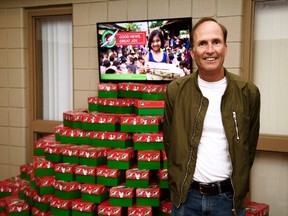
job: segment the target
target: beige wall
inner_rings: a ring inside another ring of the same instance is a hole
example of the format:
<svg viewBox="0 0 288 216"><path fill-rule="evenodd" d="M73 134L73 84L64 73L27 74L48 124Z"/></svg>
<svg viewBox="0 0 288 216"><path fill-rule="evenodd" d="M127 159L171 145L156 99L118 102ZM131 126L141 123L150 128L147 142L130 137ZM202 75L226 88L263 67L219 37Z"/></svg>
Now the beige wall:
<svg viewBox="0 0 288 216"><path fill-rule="evenodd" d="M74 88L74 108L87 108L87 97L97 95L98 70L95 23L102 21L123 21L133 19L142 19L184 17L193 17L193 22L204 16L214 16L228 28L228 54L225 65L229 70L237 74L241 73L242 65L241 50L242 42L243 0L93 0L0 0L0 180L13 176L19 175L19 165L26 163L26 153L33 144L28 142L28 130L29 124L28 119L28 85L27 44L26 31L27 27L25 8L62 4L73 4L73 34ZM284 154L264 153L258 151L252 176L251 197L257 201L269 203L272 215L284 215L284 211L288 212L287 184L288 180L288 156ZM275 197L283 192L283 188L278 188L273 180L277 180L277 185L287 185L284 189L286 196ZM269 169L265 169L265 175L260 171L265 168L266 164L270 164ZM276 201L281 198L281 204ZM271 192L275 196L271 199Z"/></svg>

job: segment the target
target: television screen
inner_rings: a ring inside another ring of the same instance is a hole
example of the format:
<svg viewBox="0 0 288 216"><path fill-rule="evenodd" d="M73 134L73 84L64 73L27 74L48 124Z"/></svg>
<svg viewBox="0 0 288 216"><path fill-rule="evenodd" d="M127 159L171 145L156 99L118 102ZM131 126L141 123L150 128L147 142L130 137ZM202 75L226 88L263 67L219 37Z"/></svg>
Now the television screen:
<svg viewBox="0 0 288 216"><path fill-rule="evenodd" d="M183 76L190 74L192 71L192 59L189 52L190 46L190 33L192 25L192 17L188 18L158 19L153 20L112 22L105 22L96 24L98 40L99 74L100 82L149 82L154 83L161 82L166 83Z"/></svg>

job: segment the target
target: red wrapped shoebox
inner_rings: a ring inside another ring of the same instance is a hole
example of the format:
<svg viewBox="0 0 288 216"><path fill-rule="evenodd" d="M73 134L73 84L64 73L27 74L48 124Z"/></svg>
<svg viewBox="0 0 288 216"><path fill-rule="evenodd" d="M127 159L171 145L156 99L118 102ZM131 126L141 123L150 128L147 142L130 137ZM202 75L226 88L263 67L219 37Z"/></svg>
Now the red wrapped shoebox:
<svg viewBox="0 0 288 216"><path fill-rule="evenodd" d="M88 97L88 109L90 112L93 111L99 111L98 108L99 101L101 98L96 97L98 96L91 96L93 97Z"/></svg>
<svg viewBox="0 0 288 216"><path fill-rule="evenodd" d="M118 97L127 98L140 98L142 97L142 93L141 91L142 87L146 84L134 83L119 83L118 86Z"/></svg>
<svg viewBox="0 0 288 216"><path fill-rule="evenodd" d="M140 116L154 116L163 115L164 113L164 101L162 100L154 101L156 100L144 100L136 99L135 102L134 106L135 108L135 113Z"/></svg>
<svg viewBox="0 0 288 216"><path fill-rule="evenodd" d="M53 163L50 161L42 159L38 159L33 161L33 166L35 177L40 176L53 176L55 174L54 171L54 163Z"/></svg>
<svg viewBox="0 0 288 216"><path fill-rule="evenodd" d="M162 166L163 169L168 169L168 165L166 151L165 150L161 150L161 154Z"/></svg>
<svg viewBox="0 0 288 216"><path fill-rule="evenodd" d="M152 207L150 206L140 206L134 205L130 207L128 207L128 216L152 216Z"/></svg>
<svg viewBox="0 0 288 216"><path fill-rule="evenodd" d="M123 170L130 169L134 163L135 159L135 153L133 148L128 148L126 149L113 149L109 151L108 152L107 154L108 168L113 168Z"/></svg>
<svg viewBox="0 0 288 216"><path fill-rule="evenodd" d="M60 144L60 142L55 140L55 136L48 136L41 138L34 142L34 156L45 156L45 154L44 150L46 146L53 144Z"/></svg>
<svg viewBox="0 0 288 216"><path fill-rule="evenodd" d="M124 149L133 146L132 137L130 133L116 132L106 132L94 131L96 132L91 132L92 145L95 146L105 147L112 148L120 148Z"/></svg>
<svg viewBox="0 0 288 216"><path fill-rule="evenodd" d="M98 97L101 98L117 98L118 96L118 84L110 83L102 83L98 84Z"/></svg>
<svg viewBox="0 0 288 216"><path fill-rule="evenodd" d="M134 168L126 170L126 187L141 188L145 188L149 187L150 174L150 170L140 170L137 168Z"/></svg>
<svg viewBox="0 0 288 216"><path fill-rule="evenodd" d="M85 109L79 109L77 110L73 110L64 112L63 115L63 125L67 127L77 129L81 129L82 127L82 123L81 123L83 114L84 115L87 114L87 110Z"/></svg>
<svg viewBox="0 0 288 216"><path fill-rule="evenodd" d="M51 211L45 212L40 210L33 206L32 207L31 212L33 216L52 216L50 212Z"/></svg>
<svg viewBox="0 0 288 216"><path fill-rule="evenodd" d="M84 131L81 129L80 129L65 128L60 130L60 139L62 144L89 144L87 145L91 144L90 131Z"/></svg>
<svg viewBox="0 0 288 216"><path fill-rule="evenodd" d="M269 205L264 203L253 202L249 201L251 202L246 203L246 216L268 216L269 214Z"/></svg>
<svg viewBox="0 0 288 216"><path fill-rule="evenodd" d="M142 99L147 100L164 100L165 96L166 88L167 86L163 84L164 85L157 85L149 84L151 85L146 85L142 86L141 93L142 91Z"/></svg>
<svg viewBox="0 0 288 216"><path fill-rule="evenodd" d="M75 171L76 181L80 183L88 183L95 184L97 181L96 171L96 167L94 166L79 165L75 167Z"/></svg>
<svg viewBox="0 0 288 216"><path fill-rule="evenodd" d="M152 183L151 184L149 188L137 188L136 191L136 205L141 206L150 206L155 207L159 206L160 202L160 194L161 190L158 184Z"/></svg>
<svg viewBox="0 0 288 216"><path fill-rule="evenodd" d="M71 208L72 206L72 200L64 200L57 197L53 197L50 202L51 214L52 215L70 216L71 216L72 212Z"/></svg>
<svg viewBox="0 0 288 216"><path fill-rule="evenodd" d="M157 174L157 179L160 186L160 188L168 188L168 170L166 169L162 169L164 170L159 170L155 171L157 172L156 176Z"/></svg>
<svg viewBox="0 0 288 216"><path fill-rule="evenodd" d="M137 116L133 117L129 116L125 116L120 118L120 131L123 132L142 133L157 133L159 130L159 117L153 116Z"/></svg>
<svg viewBox="0 0 288 216"><path fill-rule="evenodd" d="M54 128L55 140L60 142L61 140L61 134L63 130L68 129L70 128L66 127L62 124L61 124L59 125Z"/></svg>
<svg viewBox="0 0 288 216"><path fill-rule="evenodd" d="M157 132L159 133L135 133L133 134L134 150L162 150L164 149L163 134L162 132Z"/></svg>
<svg viewBox="0 0 288 216"><path fill-rule="evenodd" d="M160 202L159 211L159 215L162 216L170 216L171 214L171 201L165 200L164 200Z"/></svg>
<svg viewBox="0 0 288 216"><path fill-rule="evenodd" d="M70 146L64 146L62 149L62 153L61 151L62 157L62 161L65 163L75 164L79 164L80 162L79 154L81 149L92 147L89 145L72 145Z"/></svg>
<svg viewBox="0 0 288 216"><path fill-rule="evenodd" d="M122 216L126 215L125 212L126 214L126 209L120 206L114 206L110 205L110 201L108 200L104 201L98 206L98 215L101 216Z"/></svg>
<svg viewBox="0 0 288 216"><path fill-rule="evenodd" d="M99 98L98 101L98 112L110 113L125 114L130 114L134 113L134 99L129 98Z"/></svg>
<svg viewBox="0 0 288 216"><path fill-rule="evenodd" d="M49 194L43 195L41 196L36 193L35 193L33 198L34 202L34 206L38 209L45 212L50 211L50 202L51 200L54 196L54 194Z"/></svg>
<svg viewBox="0 0 288 216"><path fill-rule="evenodd" d="M109 195L109 188L103 185L99 184L82 184L81 189L81 197L83 201L87 202L100 203L108 199Z"/></svg>
<svg viewBox="0 0 288 216"><path fill-rule="evenodd" d="M36 177L35 179L36 189L37 193L41 196L47 194L54 194L54 190L55 176L44 176L40 177Z"/></svg>
<svg viewBox="0 0 288 216"><path fill-rule="evenodd" d="M44 150L45 154L45 159L52 162L57 163L63 162L62 161L62 149L67 146L71 146L71 144L65 144L67 145L61 144L50 144L46 146Z"/></svg>
<svg viewBox="0 0 288 216"><path fill-rule="evenodd" d="M89 113L91 114L83 115L82 122L82 128L83 130L100 131L109 131L113 132L115 131L119 131L120 127L119 125L120 121L120 116L114 115L108 115L110 114L105 115L96 113Z"/></svg>
<svg viewBox="0 0 288 216"><path fill-rule="evenodd" d="M89 216L95 216L97 211L97 204L96 204L92 202L86 202L80 199L76 199L74 200L73 200L71 205L72 215L75 216L84 216L82 215Z"/></svg>
<svg viewBox="0 0 288 216"><path fill-rule="evenodd" d="M141 169L158 170L161 168L161 159L160 150L139 150L137 154L138 164L138 168Z"/></svg>
<svg viewBox="0 0 288 216"><path fill-rule="evenodd" d="M110 148L100 147L91 147L89 148L81 149L79 153L80 163L81 165L94 166L102 165L107 163L107 152L111 150Z"/></svg>
<svg viewBox="0 0 288 216"><path fill-rule="evenodd" d="M22 199L17 197L18 196L9 196L4 198L5 202L5 207L7 216L11 215L15 215L15 214L23 216L29 216L30 214L30 208L29 204Z"/></svg>
<svg viewBox="0 0 288 216"><path fill-rule="evenodd" d="M110 205L115 206L128 207L133 205L135 200L135 188L131 188L125 187L124 183L123 185L115 186L116 187L111 187L109 193L110 201Z"/></svg>
<svg viewBox="0 0 288 216"><path fill-rule="evenodd" d="M75 167L77 166L76 164L62 163L57 163L54 168L55 176L56 180L69 181L75 181Z"/></svg>
<svg viewBox="0 0 288 216"><path fill-rule="evenodd" d="M65 182L60 180L56 180L54 185L55 191L55 196L61 199L66 200L70 200L74 199L82 197L81 196L81 184L78 182Z"/></svg>
<svg viewBox="0 0 288 216"><path fill-rule="evenodd" d="M122 170L117 169L113 168L108 168L107 165L96 166L97 183L100 184L107 186L116 186L124 182L124 171Z"/></svg>

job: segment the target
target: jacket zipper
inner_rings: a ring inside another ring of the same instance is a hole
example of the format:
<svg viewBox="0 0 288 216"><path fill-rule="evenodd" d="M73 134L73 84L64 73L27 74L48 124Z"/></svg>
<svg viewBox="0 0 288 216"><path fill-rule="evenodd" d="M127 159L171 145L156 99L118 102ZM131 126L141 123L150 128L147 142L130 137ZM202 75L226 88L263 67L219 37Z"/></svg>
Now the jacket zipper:
<svg viewBox="0 0 288 216"><path fill-rule="evenodd" d="M180 193L180 197L179 202L177 208L179 208L180 207L183 194L183 190L184 184L186 181L188 175L188 171L189 165L192 159L192 155L193 149L192 147L189 155L189 159L186 165L186 171L185 176L182 182ZM193 128L193 132L190 142L190 146L192 142L192 140L193 140L195 136L197 123L199 118L199 115L203 105L203 98L202 96L200 103L200 104L196 117L195 123Z"/></svg>
<svg viewBox="0 0 288 216"><path fill-rule="evenodd" d="M236 111L233 111L232 113L234 122L235 123L236 137L238 141L240 139L239 134L238 124L237 119Z"/></svg>

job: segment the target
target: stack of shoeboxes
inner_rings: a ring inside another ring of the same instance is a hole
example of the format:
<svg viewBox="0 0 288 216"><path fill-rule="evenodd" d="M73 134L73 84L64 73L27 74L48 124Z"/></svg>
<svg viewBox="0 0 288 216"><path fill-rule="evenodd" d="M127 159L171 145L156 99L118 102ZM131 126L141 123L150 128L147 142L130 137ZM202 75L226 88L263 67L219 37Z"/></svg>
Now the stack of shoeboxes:
<svg viewBox="0 0 288 216"><path fill-rule="evenodd" d="M34 142L34 158L32 163L25 164L20 167L20 175L0 182L0 216L27 216L31 215L40 216L85 216L108 215L149 216L153 215L166 216L171 215L171 205L167 179L167 159L164 148L162 126L163 121L165 85L130 83L109 84L100 83L98 87L98 97L88 97L88 109L81 109L63 112L63 123L55 128L54 134L46 136ZM247 215L268 215L269 205L249 202Z"/></svg>

